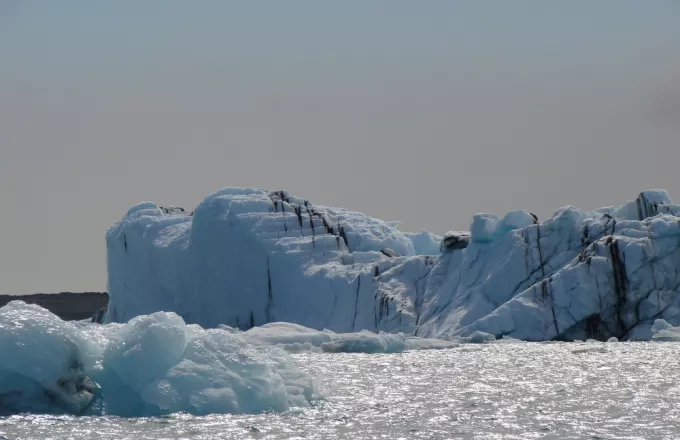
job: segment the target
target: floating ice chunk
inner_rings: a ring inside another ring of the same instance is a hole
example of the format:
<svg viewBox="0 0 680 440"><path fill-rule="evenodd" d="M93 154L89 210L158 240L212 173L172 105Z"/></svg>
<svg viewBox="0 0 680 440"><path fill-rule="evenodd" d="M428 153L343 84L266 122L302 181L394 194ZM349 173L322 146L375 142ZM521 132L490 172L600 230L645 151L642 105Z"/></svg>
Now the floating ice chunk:
<svg viewBox="0 0 680 440"><path fill-rule="evenodd" d="M37 306L15 301L0 309L0 406L11 412L60 412L144 416L184 411L195 414L224 413L250 413L266 411L284 411L291 407L308 405L314 392L311 377L297 369L293 361L283 350L267 345L252 345L238 331L205 330L195 325L188 325L175 313L158 312L148 316L138 316L126 324L92 325L73 325Z"/></svg>
<svg viewBox="0 0 680 440"><path fill-rule="evenodd" d="M365 353L369 354L382 353L396 353L408 350L440 349L453 347L458 344L439 339L431 339L406 336L402 333L392 334L381 332L377 334L372 332L364 331L353 333L336 333L328 330L320 331L295 324L282 322L277 322L254 328L242 333L243 338L254 344L268 344L280 346L288 351L297 353L308 351L355 353Z"/></svg>
<svg viewBox="0 0 680 440"><path fill-rule="evenodd" d="M666 321L662 319L656 319L653 324L652 328L652 332L657 333L664 330L674 329L672 328L675 328Z"/></svg>
<svg viewBox="0 0 680 440"><path fill-rule="evenodd" d="M457 342L449 341L441 339L425 338L415 337L406 337L406 345L408 350L417 350L444 349L457 347L459 345Z"/></svg>
<svg viewBox="0 0 680 440"><path fill-rule="evenodd" d="M652 326L653 340L662 341L680 341L680 327L675 327L671 325L666 321L662 319L656 319Z"/></svg>
<svg viewBox="0 0 680 440"><path fill-rule="evenodd" d="M319 331L296 324L283 322L278 322L274 323L270 323L257 327L255 327L245 332L241 333L245 339L252 343L274 345L284 345L309 344L314 347L319 347L324 343L331 342L336 334L329 331Z"/></svg>
<svg viewBox="0 0 680 440"><path fill-rule="evenodd" d="M362 331L354 334L342 334L332 340L332 341L321 344L321 350L325 352L344 353L396 353L405 351L407 347L406 339L403 333L397 334L386 334L388 333L377 334L366 331Z"/></svg>
<svg viewBox="0 0 680 440"><path fill-rule="evenodd" d="M524 341L505 335L501 338L496 340L495 342L498 343L503 344L507 344L524 343Z"/></svg>
<svg viewBox="0 0 680 440"><path fill-rule="evenodd" d="M11 412L54 412L65 411L78 414L84 411L90 404L98 391L98 387L85 373L83 363L86 359L89 348L86 340L82 338L75 326L61 320L46 310L36 305L28 305L20 301L13 301L0 309L0 408L6 408Z"/></svg>
<svg viewBox="0 0 680 440"><path fill-rule="evenodd" d="M480 331L476 331L468 336L462 337L458 337L454 338L454 342L455 341L463 343L480 344L485 343L497 341L496 340L495 336L492 334Z"/></svg>
<svg viewBox="0 0 680 440"><path fill-rule="evenodd" d="M595 342L600 342L598 341L586 341L586 343L581 343L577 344L578 348L571 350L571 353L575 354L592 353L607 353L607 349L603 343L592 343Z"/></svg>

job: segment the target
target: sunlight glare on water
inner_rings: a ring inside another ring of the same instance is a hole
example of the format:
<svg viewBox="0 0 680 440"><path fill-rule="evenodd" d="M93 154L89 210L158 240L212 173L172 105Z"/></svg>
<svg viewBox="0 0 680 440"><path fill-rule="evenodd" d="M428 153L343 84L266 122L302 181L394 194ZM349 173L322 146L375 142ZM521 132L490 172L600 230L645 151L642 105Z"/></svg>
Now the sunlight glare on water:
<svg viewBox="0 0 680 440"><path fill-rule="evenodd" d="M680 343L503 343L464 346L438 351L418 351L386 355L342 354L294 354L296 362L315 377L321 396L311 408L298 409L281 414L191 416L179 414L163 418L82 417L25 415L0 418L0 434L9 439L210 439L218 438L257 439L541 439L649 439L680 438Z"/></svg>

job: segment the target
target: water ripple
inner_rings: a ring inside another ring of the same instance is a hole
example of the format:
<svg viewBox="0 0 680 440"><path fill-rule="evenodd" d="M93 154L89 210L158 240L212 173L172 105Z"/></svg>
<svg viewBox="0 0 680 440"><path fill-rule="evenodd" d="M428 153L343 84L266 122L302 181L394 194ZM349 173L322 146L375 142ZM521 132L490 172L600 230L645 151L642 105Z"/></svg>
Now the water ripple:
<svg viewBox="0 0 680 440"><path fill-rule="evenodd" d="M246 439L549 439L667 439L680 438L680 343L514 343L508 344L496 343L435 351L418 351L387 355L341 354L301 354L293 356L301 367L313 375L323 396L312 407L279 414L190 416L182 413L162 418L141 418L48 416L26 415L0 418L0 434L12 439L206 439L223 438Z"/></svg>

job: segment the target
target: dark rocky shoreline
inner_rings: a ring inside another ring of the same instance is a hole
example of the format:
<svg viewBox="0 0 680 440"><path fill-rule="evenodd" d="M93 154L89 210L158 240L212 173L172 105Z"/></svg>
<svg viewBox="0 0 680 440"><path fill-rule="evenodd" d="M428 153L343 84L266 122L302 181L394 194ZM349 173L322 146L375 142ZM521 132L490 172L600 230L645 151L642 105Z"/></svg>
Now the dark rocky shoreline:
<svg viewBox="0 0 680 440"><path fill-rule="evenodd" d="M85 292L81 293L65 292L60 293L21 295L0 295L0 308L13 300L20 300L30 304L36 304L49 310L64 320L79 320L90 318L108 304L108 294L105 292Z"/></svg>

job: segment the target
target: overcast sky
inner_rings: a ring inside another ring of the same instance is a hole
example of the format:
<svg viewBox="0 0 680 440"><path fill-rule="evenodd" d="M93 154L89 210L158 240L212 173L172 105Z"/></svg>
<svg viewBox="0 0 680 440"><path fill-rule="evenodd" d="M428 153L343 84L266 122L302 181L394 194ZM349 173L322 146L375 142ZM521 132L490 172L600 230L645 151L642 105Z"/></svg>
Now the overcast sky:
<svg viewBox="0 0 680 440"><path fill-rule="evenodd" d="M680 200L680 1L434 1L362 0L337 2L307 1L74 1L0 0L0 293L104 290L106 283L104 231L133 204L147 200L193 208L207 194L227 185L289 190L316 203L355 209L386 220L401 220L404 231L467 229L473 213L529 209L544 218L568 203L587 209L623 203L644 189L663 187Z"/></svg>

